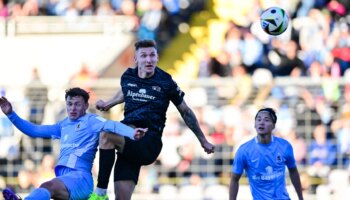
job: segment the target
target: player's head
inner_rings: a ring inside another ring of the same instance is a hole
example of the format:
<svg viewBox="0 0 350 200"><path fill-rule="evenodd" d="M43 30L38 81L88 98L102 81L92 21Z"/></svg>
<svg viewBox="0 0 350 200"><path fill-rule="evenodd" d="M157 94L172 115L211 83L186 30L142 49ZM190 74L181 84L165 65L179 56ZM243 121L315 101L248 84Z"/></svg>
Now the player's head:
<svg viewBox="0 0 350 200"><path fill-rule="evenodd" d="M277 121L277 117L275 111L271 108L263 108L258 111L255 117L255 128L258 134L270 134L275 127L275 125Z"/></svg>
<svg viewBox="0 0 350 200"><path fill-rule="evenodd" d="M77 87L75 88L71 88L66 90L65 92L66 108L69 119L74 120L75 120L86 114L86 110L87 110L89 105L88 103L89 97L89 93L82 89Z"/></svg>
<svg viewBox="0 0 350 200"><path fill-rule="evenodd" d="M139 70L139 74L144 73L148 75L153 75L156 66L158 61L158 56L156 44L154 40L140 40L135 43L135 55L134 59L137 66Z"/></svg>

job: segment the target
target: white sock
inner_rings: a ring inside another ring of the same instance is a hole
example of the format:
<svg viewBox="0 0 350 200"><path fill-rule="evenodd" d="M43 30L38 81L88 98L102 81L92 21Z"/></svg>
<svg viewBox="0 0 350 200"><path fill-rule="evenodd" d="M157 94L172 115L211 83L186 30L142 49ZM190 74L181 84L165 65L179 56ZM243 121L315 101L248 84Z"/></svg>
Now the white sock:
<svg viewBox="0 0 350 200"><path fill-rule="evenodd" d="M96 187L95 189L95 193L100 196L105 196L107 193L107 189L104 189Z"/></svg>

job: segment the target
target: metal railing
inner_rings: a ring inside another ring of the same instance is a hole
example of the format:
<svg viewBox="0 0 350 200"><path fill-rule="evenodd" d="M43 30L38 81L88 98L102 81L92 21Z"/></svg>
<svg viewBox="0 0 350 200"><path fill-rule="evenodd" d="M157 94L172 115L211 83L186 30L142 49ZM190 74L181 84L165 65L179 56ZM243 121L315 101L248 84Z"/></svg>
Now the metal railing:
<svg viewBox="0 0 350 200"><path fill-rule="evenodd" d="M132 17L120 15L121 16L77 16L73 17L53 16L38 16L22 17L10 18L6 20L0 17L0 36L5 37L10 37L28 35L38 35L43 34L47 35L54 34L106 34L110 35L122 33L131 32L135 27L135 22Z"/></svg>

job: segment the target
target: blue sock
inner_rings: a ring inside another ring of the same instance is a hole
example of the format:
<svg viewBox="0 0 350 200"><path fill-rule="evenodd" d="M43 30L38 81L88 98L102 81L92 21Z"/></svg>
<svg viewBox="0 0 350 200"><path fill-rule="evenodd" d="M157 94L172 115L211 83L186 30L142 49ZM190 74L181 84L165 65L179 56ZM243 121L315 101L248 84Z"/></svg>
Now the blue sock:
<svg viewBox="0 0 350 200"><path fill-rule="evenodd" d="M27 196L24 200L50 200L51 198L51 193L45 188L38 188L36 189Z"/></svg>

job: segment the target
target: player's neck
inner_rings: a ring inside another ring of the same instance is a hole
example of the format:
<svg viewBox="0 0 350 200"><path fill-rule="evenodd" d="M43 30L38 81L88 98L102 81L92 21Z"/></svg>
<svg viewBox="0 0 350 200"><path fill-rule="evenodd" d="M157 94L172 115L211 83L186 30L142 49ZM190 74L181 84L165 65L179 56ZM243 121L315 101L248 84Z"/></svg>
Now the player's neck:
<svg viewBox="0 0 350 200"><path fill-rule="evenodd" d="M272 135L270 134L259 134L258 136L257 134L257 139L259 143L265 144L269 144L272 140Z"/></svg>
<svg viewBox="0 0 350 200"><path fill-rule="evenodd" d="M154 75L154 71L151 73L146 72L138 71L138 76L143 79L144 78L149 78L153 76Z"/></svg>

